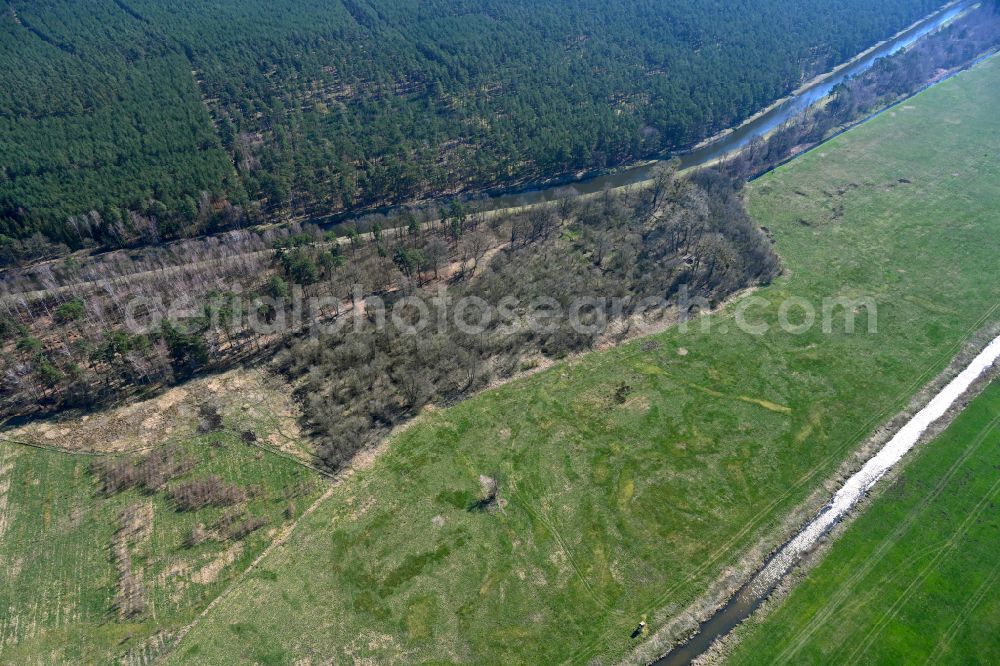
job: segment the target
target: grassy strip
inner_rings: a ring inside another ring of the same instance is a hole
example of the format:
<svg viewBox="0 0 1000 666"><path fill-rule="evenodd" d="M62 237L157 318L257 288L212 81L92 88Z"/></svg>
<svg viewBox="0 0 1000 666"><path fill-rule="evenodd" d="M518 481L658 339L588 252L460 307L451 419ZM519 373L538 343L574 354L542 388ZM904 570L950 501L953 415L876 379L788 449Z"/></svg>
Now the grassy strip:
<svg viewBox="0 0 1000 666"><path fill-rule="evenodd" d="M305 654L326 658L493 663L585 662L619 657L636 645L629 634L644 615L654 630L683 612L762 538L776 539L775 528L878 426L900 410L919 389L941 371L973 332L998 319L998 290L992 276L1000 248L1000 167L995 160L1000 144L992 103L1000 69L992 60L933 89L754 183L749 198L754 217L773 233L788 270L785 276L757 294L747 318L772 327L760 337L734 326L739 303L706 320L712 330L669 331L648 340L563 363L540 374L431 415L397 437L384 458L343 485L264 566L275 574L243 583L185 638L174 656L177 661L283 663ZM804 298L818 310L827 297L873 298L878 307L878 333L844 332L842 320L829 335L816 327L798 336L779 330L780 304L789 297ZM472 512L483 473L500 479L501 511Z"/></svg>

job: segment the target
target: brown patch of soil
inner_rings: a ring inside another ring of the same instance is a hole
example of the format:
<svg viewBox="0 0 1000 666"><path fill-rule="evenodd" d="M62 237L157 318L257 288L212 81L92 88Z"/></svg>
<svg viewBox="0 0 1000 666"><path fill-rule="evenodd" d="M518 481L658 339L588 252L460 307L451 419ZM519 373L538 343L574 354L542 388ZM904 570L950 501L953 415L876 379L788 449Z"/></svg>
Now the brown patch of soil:
<svg viewBox="0 0 1000 666"><path fill-rule="evenodd" d="M55 421L37 422L7 432L5 439L73 453L109 453L142 452L170 441L196 436L201 419L200 408L207 403L217 404L225 427L241 432L252 432L273 447L302 460L311 460L311 450L304 444L299 424L300 412L287 385L279 378L256 369L236 369L216 376L198 379L171 389L151 399L89 415L69 416Z"/></svg>
<svg viewBox="0 0 1000 666"><path fill-rule="evenodd" d="M236 561L243 549L243 544L239 542L234 544L224 551L211 562L203 567L192 576L191 581L198 584L208 584L216 581L223 569Z"/></svg>

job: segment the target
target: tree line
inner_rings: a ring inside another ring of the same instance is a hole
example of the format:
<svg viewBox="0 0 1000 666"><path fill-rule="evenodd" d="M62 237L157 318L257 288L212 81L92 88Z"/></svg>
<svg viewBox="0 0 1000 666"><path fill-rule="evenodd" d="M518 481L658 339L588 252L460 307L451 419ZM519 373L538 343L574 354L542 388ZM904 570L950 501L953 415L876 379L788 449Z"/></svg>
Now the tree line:
<svg viewBox="0 0 1000 666"><path fill-rule="evenodd" d="M506 301L513 306L508 318L494 317L477 330L465 330L441 301L426 297L426 321L441 323L416 336L404 328L379 325L379 314L366 306L362 325L293 341L272 362L296 386L323 465L336 470L361 449L378 441L393 426L410 418L428 403L455 401L499 379L510 378L546 358L556 358L592 348L600 341L624 339L638 318L665 317L689 296L708 308L748 285L768 283L779 271L779 263L766 237L755 227L744 210L738 194L739 183L712 171L680 179L670 167L660 172L652 188L607 192L596 198L566 199L553 206L541 206L504 223L466 229L459 238L459 265L449 276L451 301L477 302L492 312ZM439 235L401 237L394 251L385 252L405 278L402 289L382 293L390 303L414 294L440 273L434 245L441 242ZM589 303L576 320L561 316L540 330L527 324L529 302L542 298L566 311L579 301ZM489 247L500 248L488 261L481 261Z"/></svg>

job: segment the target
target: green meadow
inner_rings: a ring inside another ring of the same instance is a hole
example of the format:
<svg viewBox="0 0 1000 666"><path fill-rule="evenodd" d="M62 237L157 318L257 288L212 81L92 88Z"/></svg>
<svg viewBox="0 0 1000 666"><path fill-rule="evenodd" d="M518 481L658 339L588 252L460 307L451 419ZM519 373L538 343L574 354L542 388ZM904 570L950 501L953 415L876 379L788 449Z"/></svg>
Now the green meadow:
<svg viewBox="0 0 1000 666"><path fill-rule="evenodd" d="M742 640L729 660L734 664L837 664L862 662L872 664L928 663L950 664L997 663L1000 658L1000 561L996 548L1000 540L1000 475L1000 382L994 382L942 435L921 450L902 472L846 531L823 560L765 619L754 619L741 630Z"/></svg>
<svg viewBox="0 0 1000 666"><path fill-rule="evenodd" d="M194 511L178 511L165 489L154 493L135 488L107 496L90 468L96 456L74 455L0 442L0 663L144 663L170 645L173 634L190 621L242 571L267 546L284 523L298 516L323 490L318 475L287 458L248 445L232 432L217 432L172 443L194 463L193 468L167 485L212 475L247 490L249 498L235 507L207 507ZM147 610L133 618L120 618L115 606L119 577L113 546L122 524L120 516L127 507L141 507L143 535L129 541L132 571L146 592ZM209 529L234 509L245 519L252 516L267 523L242 539L210 540L188 546L187 539L198 523ZM295 497L290 497L286 489L295 489Z"/></svg>

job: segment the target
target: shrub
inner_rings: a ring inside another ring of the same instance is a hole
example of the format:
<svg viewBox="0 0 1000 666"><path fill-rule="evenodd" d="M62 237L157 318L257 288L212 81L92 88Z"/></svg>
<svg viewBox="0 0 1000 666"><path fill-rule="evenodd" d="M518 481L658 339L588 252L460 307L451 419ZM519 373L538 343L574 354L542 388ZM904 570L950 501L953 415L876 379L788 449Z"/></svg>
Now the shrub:
<svg viewBox="0 0 1000 666"><path fill-rule="evenodd" d="M83 301L75 299L62 304L57 307L54 313L54 318L57 323L64 324L82 319L86 313L85 307Z"/></svg>
<svg viewBox="0 0 1000 666"><path fill-rule="evenodd" d="M168 492L170 498L178 511L194 511L209 506L227 506L246 500L246 494L239 486L226 482L214 475L209 476L183 482L171 488Z"/></svg>

